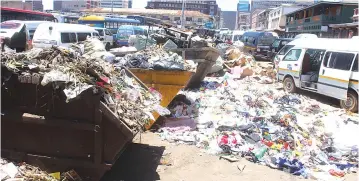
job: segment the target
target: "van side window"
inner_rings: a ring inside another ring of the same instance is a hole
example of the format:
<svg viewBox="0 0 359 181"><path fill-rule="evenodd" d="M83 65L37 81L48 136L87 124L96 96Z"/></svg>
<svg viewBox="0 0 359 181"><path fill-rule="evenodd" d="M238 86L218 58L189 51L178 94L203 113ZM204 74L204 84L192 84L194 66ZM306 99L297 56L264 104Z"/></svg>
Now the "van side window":
<svg viewBox="0 0 359 181"><path fill-rule="evenodd" d="M358 72L358 57L359 55L357 55L353 65L352 71L357 72Z"/></svg>
<svg viewBox="0 0 359 181"><path fill-rule="evenodd" d="M300 58L301 52L303 50L299 49L293 49L291 50L290 50L284 58L283 61L296 61Z"/></svg>
<svg viewBox="0 0 359 181"><path fill-rule="evenodd" d="M91 33L77 33L79 43L81 41L85 41L87 38L87 36L91 37Z"/></svg>
<svg viewBox="0 0 359 181"><path fill-rule="evenodd" d="M327 52L326 56L325 57L324 66L330 68L342 70L350 70L355 54L351 53L333 52Z"/></svg>
<svg viewBox="0 0 359 181"><path fill-rule="evenodd" d="M61 33L61 42L64 43L75 43L76 41L76 34L74 33Z"/></svg>

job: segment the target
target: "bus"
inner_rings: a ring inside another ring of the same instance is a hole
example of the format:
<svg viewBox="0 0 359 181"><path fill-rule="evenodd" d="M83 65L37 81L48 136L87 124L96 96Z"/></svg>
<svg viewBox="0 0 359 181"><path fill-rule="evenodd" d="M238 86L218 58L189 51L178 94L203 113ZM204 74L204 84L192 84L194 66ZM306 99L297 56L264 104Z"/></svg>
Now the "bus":
<svg viewBox="0 0 359 181"><path fill-rule="evenodd" d="M88 16L84 16L79 18L78 23L81 24L90 25L88 26L94 27L105 28L111 31L111 32L114 36L114 39L118 29L121 25L136 25L134 26L140 25L140 21L138 20L125 18L115 17L114 18L110 17L98 16L94 15L90 15Z"/></svg>
<svg viewBox="0 0 359 181"><path fill-rule="evenodd" d="M10 20L14 20L33 21L50 21L57 22L57 20L53 15L49 13L45 13L36 11L25 10L13 8L5 7L1 7L1 22L7 21Z"/></svg>
<svg viewBox="0 0 359 181"><path fill-rule="evenodd" d="M65 23L74 24L78 24L78 19L79 21L80 16L74 15L62 14L56 13L52 13L59 23Z"/></svg>

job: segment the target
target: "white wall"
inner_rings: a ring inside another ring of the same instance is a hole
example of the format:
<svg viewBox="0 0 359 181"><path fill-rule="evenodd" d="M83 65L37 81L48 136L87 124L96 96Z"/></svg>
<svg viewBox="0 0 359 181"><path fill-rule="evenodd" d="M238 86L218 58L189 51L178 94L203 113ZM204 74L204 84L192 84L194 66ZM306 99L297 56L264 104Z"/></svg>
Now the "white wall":
<svg viewBox="0 0 359 181"><path fill-rule="evenodd" d="M292 6L281 6L269 12L269 18L268 29L272 30L275 29L279 29L281 25L282 26L285 26L286 21L286 17L285 14L287 14L301 8L302 7Z"/></svg>

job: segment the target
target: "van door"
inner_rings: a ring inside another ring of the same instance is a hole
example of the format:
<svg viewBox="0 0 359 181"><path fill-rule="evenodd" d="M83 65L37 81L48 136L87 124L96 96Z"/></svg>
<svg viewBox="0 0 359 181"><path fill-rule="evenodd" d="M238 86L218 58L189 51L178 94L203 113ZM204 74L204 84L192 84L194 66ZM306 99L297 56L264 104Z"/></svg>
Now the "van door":
<svg viewBox="0 0 359 181"><path fill-rule="evenodd" d="M278 75L279 80L282 81L283 81L285 76L288 75L290 75L293 79L295 83L295 86L300 87L300 78L299 80L301 66L304 54L305 54L305 51L302 49L298 48L298 49L295 48L288 51L283 59L279 64Z"/></svg>
<svg viewBox="0 0 359 181"><path fill-rule="evenodd" d="M318 83L318 93L322 94L339 99L345 100L347 96L347 92L349 83L349 79L351 74L351 67L355 57L355 53L349 52L326 51L322 65L320 69Z"/></svg>

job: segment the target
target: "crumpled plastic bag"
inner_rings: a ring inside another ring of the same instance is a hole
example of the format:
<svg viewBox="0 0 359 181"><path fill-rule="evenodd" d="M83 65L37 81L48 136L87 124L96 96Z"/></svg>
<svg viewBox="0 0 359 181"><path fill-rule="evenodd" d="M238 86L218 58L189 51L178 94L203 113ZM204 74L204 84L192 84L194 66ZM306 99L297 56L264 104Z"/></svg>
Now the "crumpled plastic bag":
<svg viewBox="0 0 359 181"><path fill-rule="evenodd" d="M219 71L223 69L223 64L224 62L221 57L218 57L218 58L215 63L211 68L208 73L214 73Z"/></svg>
<svg viewBox="0 0 359 181"><path fill-rule="evenodd" d="M51 70L51 71L45 74L41 82L41 85L44 86L51 82L61 81L66 82L75 82L76 80L74 76L69 74L70 73L64 73L58 70Z"/></svg>
<svg viewBox="0 0 359 181"><path fill-rule="evenodd" d="M163 46L163 49L167 50L172 49L177 49L178 47L172 40L168 40Z"/></svg>

